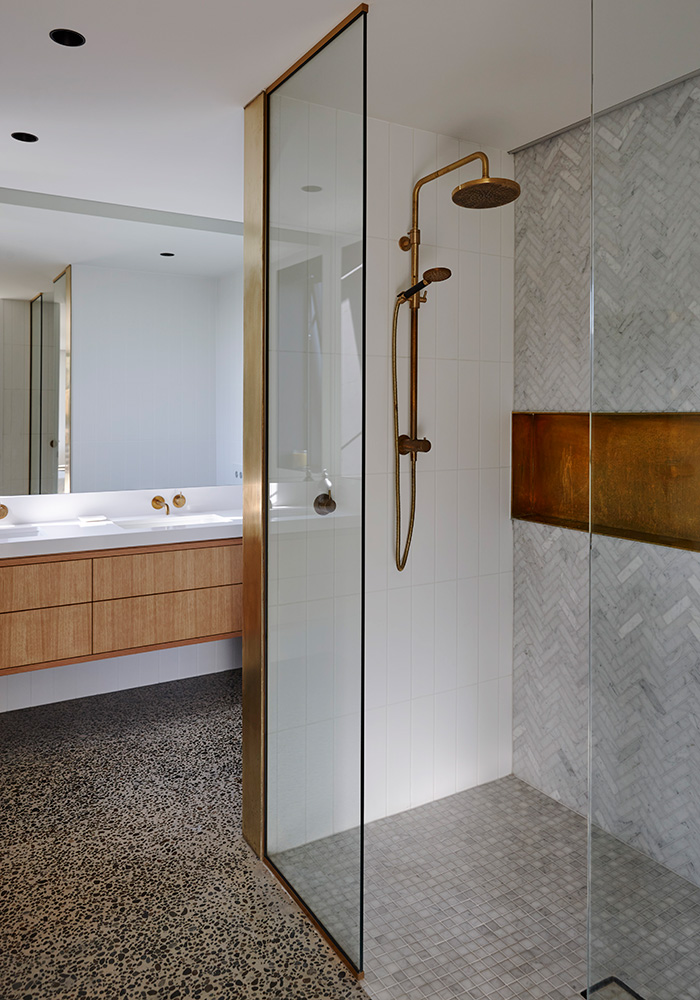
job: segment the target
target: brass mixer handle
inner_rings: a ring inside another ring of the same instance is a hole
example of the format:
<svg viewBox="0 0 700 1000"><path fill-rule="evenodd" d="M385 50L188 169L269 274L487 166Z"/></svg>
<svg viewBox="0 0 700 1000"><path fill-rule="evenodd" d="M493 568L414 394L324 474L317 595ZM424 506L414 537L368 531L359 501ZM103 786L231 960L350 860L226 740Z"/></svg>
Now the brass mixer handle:
<svg viewBox="0 0 700 1000"><path fill-rule="evenodd" d="M417 453L426 453L431 450L431 442L425 438L423 439L413 439L404 434L399 436L398 442L400 454Z"/></svg>

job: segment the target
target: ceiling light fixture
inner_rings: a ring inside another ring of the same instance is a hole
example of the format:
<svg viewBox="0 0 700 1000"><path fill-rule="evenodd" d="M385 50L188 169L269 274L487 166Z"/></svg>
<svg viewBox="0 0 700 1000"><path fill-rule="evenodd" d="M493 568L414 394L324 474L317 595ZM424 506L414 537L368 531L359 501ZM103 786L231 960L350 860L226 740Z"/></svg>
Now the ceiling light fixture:
<svg viewBox="0 0 700 1000"><path fill-rule="evenodd" d="M174 253L170 252L161 252L160 255L162 257L174 257L175 255Z"/></svg>
<svg viewBox="0 0 700 1000"><path fill-rule="evenodd" d="M303 185L301 190L308 193L316 193L322 191L322 187L318 185Z"/></svg>
<svg viewBox="0 0 700 1000"><path fill-rule="evenodd" d="M30 143L37 142L39 137L31 133L23 132L11 132L11 137L16 140L21 142Z"/></svg>
<svg viewBox="0 0 700 1000"><path fill-rule="evenodd" d="M49 32L49 37L57 44L69 47L78 47L84 45L86 41L85 36L78 32L67 28L57 28Z"/></svg>

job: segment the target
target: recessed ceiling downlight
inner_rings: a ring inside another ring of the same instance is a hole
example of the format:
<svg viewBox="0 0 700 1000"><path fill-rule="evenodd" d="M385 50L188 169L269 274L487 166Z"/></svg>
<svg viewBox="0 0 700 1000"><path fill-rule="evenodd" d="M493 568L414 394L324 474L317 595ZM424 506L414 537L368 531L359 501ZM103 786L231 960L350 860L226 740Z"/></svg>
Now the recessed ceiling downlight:
<svg viewBox="0 0 700 1000"><path fill-rule="evenodd" d="M21 142L30 143L37 142L39 137L34 134L26 132L11 132L11 137L17 141Z"/></svg>
<svg viewBox="0 0 700 1000"><path fill-rule="evenodd" d="M162 257L174 257L175 255L174 253L170 252L161 252L160 255Z"/></svg>
<svg viewBox="0 0 700 1000"><path fill-rule="evenodd" d="M57 44L69 47L78 47L84 45L86 41L85 36L78 32L67 28L57 28L49 32L49 37Z"/></svg>
<svg viewBox="0 0 700 1000"><path fill-rule="evenodd" d="M303 185L301 190L308 193L316 193L322 191L322 187L318 185Z"/></svg>

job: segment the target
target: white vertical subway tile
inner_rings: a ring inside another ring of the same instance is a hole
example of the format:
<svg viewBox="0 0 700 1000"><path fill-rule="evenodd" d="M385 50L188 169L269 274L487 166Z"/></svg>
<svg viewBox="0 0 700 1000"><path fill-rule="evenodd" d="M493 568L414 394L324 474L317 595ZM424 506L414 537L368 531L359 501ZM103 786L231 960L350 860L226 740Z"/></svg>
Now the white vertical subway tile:
<svg viewBox="0 0 700 1000"><path fill-rule="evenodd" d="M500 357L502 362L514 363L514 297L515 291L514 260L510 258L501 258L501 265L500 325Z"/></svg>
<svg viewBox="0 0 700 1000"><path fill-rule="evenodd" d="M479 464L481 469L500 468L501 424L501 376L500 365L496 362L481 362L479 366Z"/></svg>
<svg viewBox="0 0 700 1000"><path fill-rule="evenodd" d="M453 580L457 578L458 552L458 473L454 471L436 472L435 480L435 580Z"/></svg>
<svg viewBox="0 0 700 1000"><path fill-rule="evenodd" d="M392 123L389 127L389 236L391 240L397 240L409 231L411 224L411 213L412 207L411 194L414 182L413 147L413 129Z"/></svg>
<svg viewBox="0 0 700 1000"><path fill-rule="evenodd" d="M499 682L497 679L478 684L478 780L480 784L494 780L499 777Z"/></svg>
<svg viewBox="0 0 700 1000"><path fill-rule="evenodd" d="M456 579L435 584L435 649L434 653L435 667L435 692L451 692L457 687L457 586Z"/></svg>
<svg viewBox="0 0 700 1000"><path fill-rule="evenodd" d="M514 257L515 241L515 201L501 209L501 255L505 257ZM501 151L501 164L502 176L515 180L515 164L514 157L505 151Z"/></svg>
<svg viewBox="0 0 700 1000"><path fill-rule="evenodd" d="M458 437L459 451L459 469L474 469L479 467L479 363L472 361L459 361L459 424Z"/></svg>
<svg viewBox="0 0 700 1000"><path fill-rule="evenodd" d="M457 185L457 171L439 178L435 183L437 192L437 244L442 247L457 249L459 245L459 221L460 209L452 202L451 193ZM459 147L459 140L443 135L437 135L437 165L438 169L448 165L460 158Z"/></svg>
<svg viewBox="0 0 700 1000"><path fill-rule="evenodd" d="M368 710L382 707L387 704L387 636L388 632L387 595L385 590L373 595L366 601L365 614L366 681L366 705Z"/></svg>
<svg viewBox="0 0 700 1000"><path fill-rule="evenodd" d="M418 388L418 438L426 437L433 444L435 437L436 405L436 361L432 358L422 358L419 363ZM435 467L435 449L431 446L431 450L420 455L418 461L418 469L422 472L433 471ZM408 393L408 384L404 382L404 391Z"/></svg>
<svg viewBox="0 0 700 1000"><path fill-rule="evenodd" d="M365 401L367 428L365 448L366 452L366 474L385 473L389 472L389 436L390 394L390 360L386 357L373 357L368 359L366 370L366 389Z"/></svg>
<svg viewBox="0 0 700 1000"><path fill-rule="evenodd" d="M480 360L485 361L500 361L501 327L501 257L482 255L480 259Z"/></svg>
<svg viewBox="0 0 700 1000"><path fill-rule="evenodd" d="M500 566L500 469L484 469L479 472L479 574L488 575L498 573Z"/></svg>
<svg viewBox="0 0 700 1000"><path fill-rule="evenodd" d="M481 225L480 240L481 253L493 255L501 255L501 208L487 208L475 213L479 216Z"/></svg>
<svg viewBox="0 0 700 1000"><path fill-rule="evenodd" d="M306 799L306 832L307 842L330 836L334 831L334 812L333 808L334 792L334 728L332 720L306 725L306 773L305 777Z"/></svg>
<svg viewBox="0 0 700 1000"><path fill-rule="evenodd" d="M459 330L460 326L459 303L460 255L457 250L450 250L440 247L436 256L436 265L449 268L452 273L450 278L432 287L431 292L436 305L436 358L455 359L459 358Z"/></svg>
<svg viewBox="0 0 700 1000"><path fill-rule="evenodd" d="M499 569L501 573L512 573L513 567L513 531L510 507L511 472L510 468L501 468L500 473L500 494L499 499L500 515L499 520L500 524L499 533Z"/></svg>
<svg viewBox="0 0 700 1000"><path fill-rule="evenodd" d="M390 353L391 335L390 324L391 320L390 311L393 307L393 296L389 288L389 243L386 239L367 238L366 300L366 350L368 359L378 356L388 357ZM367 364L368 370L372 363L369 359Z"/></svg>
<svg viewBox="0 0 700 1000"><path fill-rule="evenodd" d="M411 752L411 704L408 700L387 707L387 769L386 773L387 793L387 815L407 810L411 805L411 776L410 772Z"/></svg>
<svg viewBox="0 0 700 1000"><path fill-rule="evenodd" d="M389 296L389 306L387 326L387 350L390 356L391 350L391 337L395 300L399 292L408 288L411 283L411 261L410 254L402 252L396 243L390 242L388 246L389 267L388 274ZM399 308L397 323L397 357L402 358L408 358L410 351L410 307L405 304ZM399 378L400 394L406 400L407 373L404 378ZM423 331L425 312L421 306L420 315L421 336ZM430 337L430 330L425 330L426 336ZM419 351L423 345L419 343Z"/></svg>
<svg viewBox="0 0 700 1000"><path fill-rule="evenodd" d="M459 689L456 694L456 790L460 791L476 786L478 778L478 686L474 684Z"/></svg>
<svg viewBox="0 0 700 1000"><path fill-rule="evenodd" d="M304 726L306 719L306 658L283 658L278 665L278 731Z"/></svg>
<svg viewBox="0 0 700 1000"><path fill-rule="evenodd" d="M479 666L478 675L479 683L496 679L499 675L499 616L500 608L499 575L492 575L479 577L479 636L478 649Z"/></svg>
<svg viewBox="0 0 700 1000"><path fill-rule="evenodd" d="M389 522L388 496L393 495L393 476L391 476L391 490L389 490L390 475L366 475L365 489L366 493L365 516L365 584L367 592L384 591L387 586L387 573L390 554L390 532L393 527Z"/></svg>
<svg viewBox="0 0 700 1000"><path fill-rule="evenodd" d="M457 596L457 687L464 687L478 683L478 579L466 579L458 581Z"/></svg>
<svg viewBox="0 0 700 1000"><path fill-rule="evenodd" d="M435 592L434 585L412 586L410 627L411 633L411 699L432 694L434 689L435 623Z"/></svg>
<svg viewBox="0 0 700 1000"><path fill-rule="evenodd" d="M335 719L334 772L334 833L359 826L360 818L361 792L360 751L361 720L359 711L352 714Z"/></svg>
<svg viewBox="0 0 700 1000"><path fill-rule="evenodd" d="M461 251L459 257L459 357L464 360L478 360L480 356L480 297L481 291L480 258L478 253Z"/></svg>
<svg viewBox="0 0 700 1000"><path fill-rule="evenodd" d="M416 129L414 133L413 152L413 164L414 182L437 169L437 135L432 132ZM437 245L437 183L431 182L423 187L420 192L419 213L419 224L422 242L432 245Z"/></svg>
<svg viewBox="0 0 700 1000"><path fill-rule="evenodd" d="M499 677L504 678L512 675L513 663L513 614L514 610L513 573L500 573L499 578Z"/></svg>
<svg viewBox="0 0 700 1000"><path fill-rule="evenodd" d="M278 818L277 839L277 847L280 851L301 845L306 842L306 728L288 729L277 733L277 752L273 765L277 778L277 807L276 814Z"/></svg>
<svg viewBox="0 0 700 1000"><path fill-rule="evenodd" d="M500 467L510 467L511 457L511 432L514 388L514 367L512 363L508 364L501 363L500 368Z"/></svg>
<svg viewBox="0 0 700 1000"><path fill-rule="evenodd" d="M433 583L435 578L435 522L436 518L435 501L435 472L417 472L416 479L416 519L409 559L412 563L412 586ZM408 521L410 510L406 508L406 521Z"/></svg>
<svg viewBox="0 0 700 1000"><path fill-rule="evenodd" d="M414 698L411 703L411 749L410 753L411 769L411 808L430 802L434 795L433 772L434 768L434 696Z"/></svg>
<svg viewBox="0 0 700 1000"><path fill-rule="evenodd" d="M456 790L456 715L457 707L453 690L435 694L434 703L434 787L433 791L435 799L454 794Z"/></svg>
<svg viewBox="0 0 700 1000"><path fill-rule="evenodd" d="M437 311L439 294L442 289L441 285L429 287L426 293L426 302L421 305L419 311L419 325L418 352L421 363L419 367L419 382L421 375L424 359L434 359L436 355ZM438 252L435 246L428 244L421 245L420 271L419 278L427 270L438 265ZM402 309L409 309L405 305Z"/></svg>
<svg viewBox="0 0 700 1000"><path fill-rule="evenodd" d="M411 694L411 632L410 628L411 614L411 588L396 588L388 592L387 615L388 624L387 631L387 704L391 705L410 700Z"/></svg>
<svg viewBox="0 0 700 1000"><path fill-rule="evenodd" d="M367 233L369 237L389 238L389 183L390 179L389 156L389 123L368 117L367 124Z"/></svg>
<svg viewBox="0 0 700 1000"><path fill-rule="evenodd" d="M513 767L513 734L512 711L512 678L506 677L499 680L499 750L498 777L504 777L512 773Z"/></svg>
<svg viewBox="0 0 700 1000"><path fill-rule="evenodd" d="M459 231L460 249L480 253L480 246L481 223L479 218L480 212L467 209L459 209ZM479 161L475 161L454 173L454 186L481 177L481 165ZM478 150L479 146L473 143L461 140L460 142L459 159L467 156Z"/></svg>
<svg viewBox="0 0 700 1000"><path fill-rule="evenodd" d="M435 469L440 470L454 470L458 468L459 448L459 362L452 360L438 360L436 364L435 381L436 390L435 395L435 438L433 445L435 456Z"/></svg>
<svg viewBox="0 0 700 1000"><path fill-rule="evenodd" d="M457 534L457 578L477 577L479 570L479 470L469 469L458 472L458 483L457 506L458 513Z"/></svg>
<svg viewBox="0 0 700 1000"><path fill-rule="evenodd" d="M410 587L412 580L412 571L413 563L410 556L403 570L399 571L396 567L395 558L395 543L397 518L396 513L395 480L392 474L388 488L389 544L390 554L388 562L388 585L389 589ZM401 509L401 522L400 529L401 553L404 550L410 513L411 489L410 474L408 470L408 461L405 457L402 461L400 483Z"/></svg>
<svg viewBox="0 0 700 1000"><path fill-rule="evenodd" d="M357 711L361 701L361 664L362 660L361 635L362 608L359 594L335 598L334 604L335 634L334 650L335 680L335 711L336 717Z"/></svg>
<svg viewBox="0 0 700 1000"><path fill-rule="evenodd" d="M367 710L366 721L365 754L365 823L387 816L387 730L386 707Z"/></svg>

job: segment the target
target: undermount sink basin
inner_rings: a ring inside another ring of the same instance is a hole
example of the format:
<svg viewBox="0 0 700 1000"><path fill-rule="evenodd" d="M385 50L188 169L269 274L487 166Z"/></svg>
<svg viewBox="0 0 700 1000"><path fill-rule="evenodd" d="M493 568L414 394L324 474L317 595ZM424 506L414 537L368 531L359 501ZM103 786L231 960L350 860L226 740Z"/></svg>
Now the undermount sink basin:
<svg viewBox="0 0 700 1000"><path fill-rule="evenodd" d="M235 519L212 513L204 514L172 515L161 514L148 516L141 518L114 519L113 523L123 529L132 530L146 530L153 529L157 530L170 529L176 529L182 527L191 527L203 525L231 523Z"/></svg>

